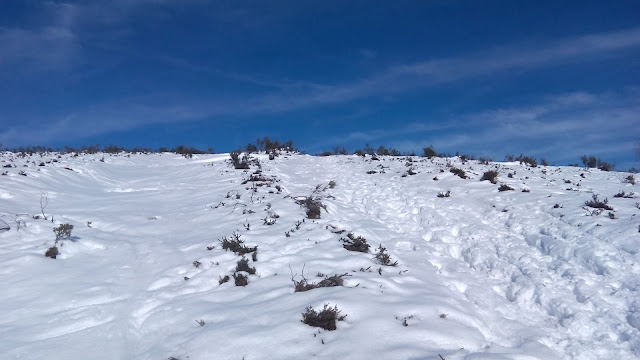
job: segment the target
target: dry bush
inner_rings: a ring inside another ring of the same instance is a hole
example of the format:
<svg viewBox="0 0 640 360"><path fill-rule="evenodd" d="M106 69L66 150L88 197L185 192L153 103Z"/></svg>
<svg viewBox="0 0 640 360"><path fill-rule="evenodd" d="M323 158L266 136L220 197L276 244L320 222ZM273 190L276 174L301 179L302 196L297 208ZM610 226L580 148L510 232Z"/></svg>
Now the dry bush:
<svg viewBox="0 0 640 360"><path fill-rule="evenodd" d="M302 315L302 322L310 326L323 328L323 329L331 331L337 329L336 321L343 321L346 316L347 315L339 316L340 310L338 310L337 306L329 307L328 304L324 304L324 308L319 312L314 309L310 306L306 308L306 311Z"/></svg>
<svg viewBox="0 0 640 360"><path fill-rule="evenodd" d="M59 253L58 248L54 246L48 249L45 254L46 257L49 257L53 259L57 259L56 258Z"/></svg>
<svg viewBox="0 0 640 360"><path fill-rule="evenodd" d="M346 273L341 275L334 275L329 277L325 277L324 279L317 283L313 283L309 282L306 278L302 277L302 280L295 280L292 276L292 281L294 284L294 292L303 292L318 288L330 287L343 286L344 282L342 278L346 276L351 276Z"/></svg>
<svg viewBox="0 0 640 360"><path fill-rule="evenodd" d="M452 167L450 170L450 172L455 174L459 176L459 177L463 179L467 179L467 178L466 174L464 170L458 168Z"/></svg>
<svg viewBox="0 0 640 360"><path fill-rule="evenodd" d="M379 263L385 266L397 266L398 262L396 261L392 262L391 259L390 254L389 256L386 252L386 248L384 247L380 244L377 250L376 254L375 259L379 261Z"/></svg>
<svg viewBox="0 0 640 360"><path fill-rule="evenodd" d="M232 274L232 275L234 279L236 287L237 286L244 286L248 285L248 277L245 275L241 273L236 273L238 272Z"/></svg>
<svg viewBox="0 0 640 360"><path fill-rule="evenodd" d="M484 173L480 180L483 181L489 181L494 184L497 184L497 180L498 172L494 170L492 170L490 171L484 172Z"/></svg>
<svg viewBox="0 0 640 360"><path fill-rule="evenodd" d="M246 154L241 157L241 152L237 151L232 151L230 154L231 161L235 169L249 169L249 162L248 158Z"/></svg>
<svg viewBox="0 0 640 360"><path fill-rule="evenodd" d="M606 197L603 201L599 201L597 193L592 195L592 200L585 201L585 205L592 208L609 210L613 210L613 208L609 206L608 205L608 200Z"/></svg>
<svg viewBox="0 0 640 360"><path fill-rule="evenodd" d="M231 237L231 239L224 237L218 241L222 242L221 243L224 250L229 250L239 255L243 255L257 251L257 246L253 247L248 247L244 245L244 241L242 240L240 235L234 232Z"/></svg>
<svg viewBox="0 0 640 360"><path fill-rule="evenodd" d="M623 179L623 183L628 183L632 185L634 185L636 184L636 180L634 176L635 175L629 175Z"/></svg>
<svg viewBox="0 0 640 360"><path fill-rule="evenodd" d="M247 259L243 257L237 263L236 270L235 268L236 273L241 271L246 272L252 275L256 273L256 271L255 267L251 267L250 268L248 259Z"/></svg>
<svg viewBox="0 0 640 360"><path fill-rule="evenodd" d="M56 241L58 241L65 238L69 238L71 236L71 232L73 228L73 225L67 224L62 224L52 230L54 232L56 237Z"/></svg>
<svg viewBox="0 0 640 360"><path fill-rule="evenodd" d="M361 236L356 236L352 233L348 233L346 238L339 239L344 243L343 246L346 250L353 251L359 252L368 253L370 247L365 238Z"/></svg>

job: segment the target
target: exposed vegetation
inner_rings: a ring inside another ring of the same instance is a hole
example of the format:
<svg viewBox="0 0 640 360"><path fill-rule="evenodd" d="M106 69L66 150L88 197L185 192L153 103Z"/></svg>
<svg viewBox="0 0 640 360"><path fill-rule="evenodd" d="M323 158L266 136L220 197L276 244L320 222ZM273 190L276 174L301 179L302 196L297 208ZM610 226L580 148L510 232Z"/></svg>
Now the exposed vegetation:
<svg viewBox="0 0 640 360"><path fill-rule="evenodd" d="M587 168L597 168L603 171L613 171L615 166L614 165L602 160L598 157L596 157L592 155L586 156L588 155L582 155L581 160L582 164Z"/></svg>
<svg viewBox="0 0 640 360"><path fill-rule="evenodd" d="M341 311L337 309L337 305L330 308L328 304L324 304L322 311L317 311L310 306L306 308L306 311L302 315L302 322L307 325L315 327L319 327L326 330L332 331L337 329L336 321L343 321L346 315L339 316Z"/></svg>
<svg viewBox="0 0 640 360"><path fill-rule="evenodd" d="M249 247L245 245L243 240L242 240L240 235L234 232L230 238L224 237L219 240L224 250L229 250L239 255L243 255L257 251L257 246L253 247Z"/></svg>
<svg viewBox="0 0 640 360"><path fill-rule="evenodd" d="M585 202L585 206L592 207L590 208L609 210L613 210L613 208L608 205L608 199L606 198L603 200L599 200L599 196L595 193L592 195L592 199Z"/></svg>
<svg viewBox="0 0 640 360"><path fill-rule="evenodd" d="M463 179L467 179L467 177L465 171L459 168L452 167L450 170L451 173L453 173Z"/></svg>
<svg viewBox="0 0 640 360"><path fill-rule="evenodd" d="M392 261L390 255L388 255L386 251L387 251L385 247L384 247L380 244L375 255L375 259L382 265L387 266L397 266L399 262L395 261Z"/></svg>
<svg viewBox="0 0 640 360"><path fill-rule="evenodd" d="M480 180L483 181L489 181L494 184L497 184L497 181L498 171L492 170L490 171L488 171L484 172L484 173Z"/></svg>
<svg viewBox="0 0 640 360"><path fill-rule="evenodd" d="M343 246L346 250L353 251L359 252L368 253L370 247L366 239L361 236L356 236L352 233L348 233L346 238L339 239L344 243Z"/></svg>

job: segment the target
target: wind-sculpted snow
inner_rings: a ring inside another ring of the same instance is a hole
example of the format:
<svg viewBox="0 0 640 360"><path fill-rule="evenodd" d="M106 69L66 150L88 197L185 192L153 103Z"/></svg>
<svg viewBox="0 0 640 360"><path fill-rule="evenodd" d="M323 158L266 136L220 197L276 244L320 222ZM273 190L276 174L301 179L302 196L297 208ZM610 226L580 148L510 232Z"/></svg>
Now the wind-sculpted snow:
<svg viewBox="0 0 640 360"><path fill-rule="evenodd" d="M249 170L235 170L227 161L228 155L201 155L190 160L170 153L147 155L90 155L52 154L22 158L4 152L0 165L13 164L0 179L0 218L10 229L0 232L0 309L0 351L3 359L312 359L634 359L640 356L640 195L613 197L617 192L638 193L640 185L625 184L623 174L570 167L529 167L515 163L490 163L438 158L381 157L379 161L356 156L315 157L283 154L270 161L266 155L253 155L261 163L261 175L255 162ZM302 324L302 314L309 305L320 310L324 304L336 305L345 317L332 332ZM63 240L56 260L43 256L56 239L52 229L63 222L74 225L72 237ZM292 278L316 284L326 277L344 274L344 284L294 293ZM234 286L233 271L243 256L256 271L245 286ZM348 233L364 237L370 246L369 253L345 250L342 240ZM306 209L295 202L307 196L322 202L321 219L305 219ZM238 237L250 251L244 255L224 250L219 239ZM584 204L596 193L615 210L596 214ZM381 243L398 266L382 266L373 257ZM479 180L487 170L498 170L498 184ZM464 170L468 180L449 172L448 164ZM498 192L499 184L507 184L515 190Z"/></svg>

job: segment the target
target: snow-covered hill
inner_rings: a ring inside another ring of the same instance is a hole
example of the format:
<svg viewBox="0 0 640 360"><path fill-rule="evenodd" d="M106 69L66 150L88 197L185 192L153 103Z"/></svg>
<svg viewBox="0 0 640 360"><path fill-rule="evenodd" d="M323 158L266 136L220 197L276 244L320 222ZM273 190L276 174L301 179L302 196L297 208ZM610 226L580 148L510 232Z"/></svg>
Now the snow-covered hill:
<svg viewBox="0 0 640 360"><path fill-rule="evenodd" d="M273 160L259 154L249 170L235 170L228 162L229 155L201 155L190 160L174 154L118 155L51 155L20 158L6 152L1 157L0 180L0 225L11 229L0 232L0 352L3 359L420 359L632 359L640 357L640 195L640 186L623 181L628 174L554 166L529 167L515 163L464 163L458 158L381 157L379 161L355 156L316 157L284 154ZM220 239L233 239L234 234L258 252L244 255L256 274L248 275L248 286L235 286L233 275L241 256L223 249ZM334 332L306 325L300 320L308 305L320 311L324 304L337 307L345 317ZM56 240L52 229L66 223L73 225L72 237L62 240L56 260L43 256ZM338 274L343 286L323 287L295 293L293 280L315 283ZM363 237L370 246L368 252L348 251L343 245L348 233ZM309 198L322 203L321 219L309 219L300 203ZM584 204L595 194L613 208L598 214ZM397 266L384 266L374 257L381 244ZM479 180L487 170L498 170L497 184ZM466 171L467 180L449 171L452 166ZM498 191L502 183L515 190ZM219 284L226 275L231 281Z"/></svg>

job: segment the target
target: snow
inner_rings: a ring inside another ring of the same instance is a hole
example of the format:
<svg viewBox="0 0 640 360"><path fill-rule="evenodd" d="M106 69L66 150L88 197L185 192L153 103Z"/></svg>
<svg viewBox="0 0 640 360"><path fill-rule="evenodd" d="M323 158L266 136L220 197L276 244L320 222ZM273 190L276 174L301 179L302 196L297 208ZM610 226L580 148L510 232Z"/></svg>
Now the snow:
<svg viewBox="0 0 640 360"><path fill-rule="evenodd" d="M640 209L636 198L613 198L618 191L637 192L639 187L622 181L627 174L571 167L542 166L534 168L516 163L481 163L459 159L383 157L378 161L357 156L316 157L284 154L271 161L265 154L252 156L260 161L263 175L276 181L243 183L258 167L254 163L249 171L231 168L227 154L202 155L189 159L173 154L89 155L51 154L22 157L3 152L0 165L13 164L0 179L0 219L12 229L0 232L0 310L0 350L3 359L283 359L530 359L634 359L640 357ZM218 279L233 272L240 256L224 250L218 240L235 232L250 246L258 246L257 261L248 263L257 270L244 288ZM307 305L319 310L324 304L336 305L345 317L332 332L301 323ZM344 285L295 293L291 275L301 281L303 273L308 282L317 283L325 276L345 274ZM56 260L43 256L55 239L52 229L65 222L74 226L71 238L63 240ZM315 194L325 207L319 220L305 219L305 211L294 199ZM589 216L583 205L594 193L609 200L615 219L604 213ZM339 240L349 232L368 239L369 253L347 251ZM374 258L375 249L382 244L398 267L382 266ZM498 184L480 180L483 172L498 169ZM450 165L463 169L469 178L465 180L448 171ZM515 191L498 192L501 183L510 185ZM49 201L42 219L41 196ZM403 177L410 167L418 174ZM450 189L451 197L436 197Z"/></svg>

